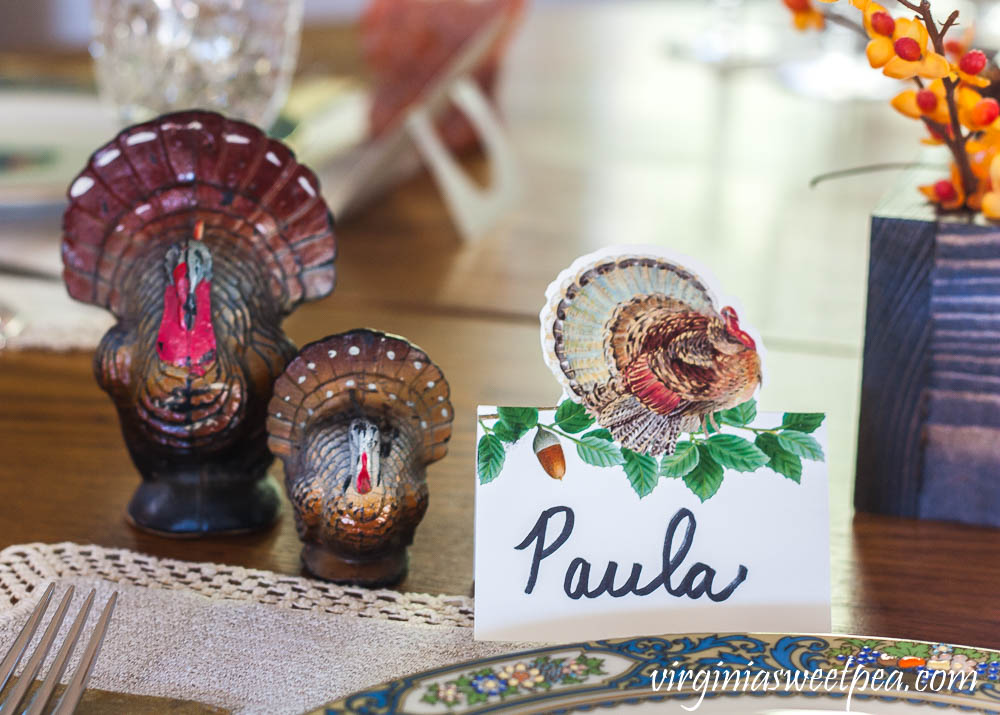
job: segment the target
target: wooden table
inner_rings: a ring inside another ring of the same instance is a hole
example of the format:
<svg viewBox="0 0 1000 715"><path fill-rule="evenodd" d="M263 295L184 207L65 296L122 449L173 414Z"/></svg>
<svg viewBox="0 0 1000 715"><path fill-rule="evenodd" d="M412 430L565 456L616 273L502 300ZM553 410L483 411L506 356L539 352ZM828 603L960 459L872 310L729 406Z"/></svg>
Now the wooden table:
<svg viewBox="0 0 1000 715"><path fill-rule="evenodd" d="M332 297L299 309L285 324L297 342L362 325L410 336L440 364L451 383L457 421L450 454L430 469L431 505L411 550L411 573L400 588L435 593L469 593L472 583L472 521L475 405L552 402L559 390L539 356L537 315L547 283L579 254L616 242L666 245L711 266L727 292L740 297L748 320L760 330L768 347L762 409L828 411L834 630L844 632L947 641L1000 648L1000 531L852 513L851 503L865 285L868 214L892 175L868 175L808 188L809 178L823 171L915 156L919 131L884 104L827 103L787 93L768 70L723 73L670 58L667 47L676 33L696 26L698 6L619 2L532 11L512 50L501 102L523 170L523 200L495 231L477 243L463 243L452 228L430 179L418 177L340 227L339 285ZM272 531L249 537L168 541L127 527L122 512L138 480L120 437L113 406L92 380L89 353L8 352L0 354L0 544L70 541L124 547L164 557L228 563L299 574L299 546L288 506ZM315 30L307 35L308 69L315 70L322 52L309 52L324 36Z"/></svg>

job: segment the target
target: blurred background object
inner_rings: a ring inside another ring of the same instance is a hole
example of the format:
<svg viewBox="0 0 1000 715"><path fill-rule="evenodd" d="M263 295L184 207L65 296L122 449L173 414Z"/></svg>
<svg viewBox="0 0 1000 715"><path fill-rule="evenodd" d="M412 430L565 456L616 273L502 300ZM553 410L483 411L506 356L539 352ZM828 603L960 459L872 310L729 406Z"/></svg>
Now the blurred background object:
<svg viewBox="0 0 1000 715"><path fill-rule="evenodd" d="M815 175L867 165L911 163L924 129L874 101L817 101L788 90L770 66L735 67L733 71L677 57L670 45L708 23L714 7L705 0L531 0L496 83L496 100L520 169L523 196L482 241L461 241L429 174L421 172L340 223L337 297L307 305L288 319L287 333L298 342L365 323L414 338L441 362L454 388L456 414L453 453L434 478L445 499L435 499L413 546L410 591L468 593L472 571L470 470L476 404L530 404L554 385L538 353L538 308L549 280L576 257L612 243L654 244L696 258L738 297L766 343L769 379L761 409L828 410L832 493L835 629L960 642L995 632L996 581L982 564L996 558L995 533L865 516L852 524L850 506L857 425L870 215L888 175L871 173L809 187ZM91 150L115 134L116 123L98 102L88 48L89 9L83 0L0 2L0 146L22 155L8 163L12 177L34 177L64 161L49 145L80 152L43 206L11 201L0 187L0 260L49 274L49 282L0 272L0 301L23 311L25 328L10 344L24 349L0 351L0 385L9 447L0 466L0 525L6 541L73 541L121 546L173 558L235 563L293 574L300 568L299 545L290 509L272 537L204 546L139 537L117 518L135 484L111 406L93 383L90 350L109 325L98 308L90 326L71 305L58 278L60 225L66 187ZM284 134L314 127L296 140L353 129L358 141L367 140L369 72L357 28L362 2L306 1L299 59L288 100L273 131ZM796 33L783 0L744 0L748 15L777 28L782 52L814 56L823 50L816 37ZM58 7L48 19L77 35L65 43L63 30L15 52L9 37L32 34L26 27L40 5ZM488 173L482 156L464 155L461 167L477 178ZM328 133L314 122L321 113L343 128ZM23 191L28 181L11 178L5 186ZM913 552L933 566L915 570ZM75 346L89 349L57 354L50 348ZM940 151L928 161L947 164Z"/></svg>
<svg viewBox="0 0 1000 715"><path fill-rule="evenodd" d="M303 10L303 0L110 0L93 0L91 54L94 58L97 82L102 98L114 107L121 125L133 124L179 108L200 108L218 110L268 129L285 103L298 52Z"/></svg>

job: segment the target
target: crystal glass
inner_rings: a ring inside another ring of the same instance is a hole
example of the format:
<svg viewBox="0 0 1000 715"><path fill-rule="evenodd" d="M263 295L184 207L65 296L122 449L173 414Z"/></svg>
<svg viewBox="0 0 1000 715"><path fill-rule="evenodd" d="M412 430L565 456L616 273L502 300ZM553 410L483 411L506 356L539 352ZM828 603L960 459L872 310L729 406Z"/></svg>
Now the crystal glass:
<svg viewBox="0 0 1000 715"><path fill-rule="evenodd" d="M167 111L189 108L215 109L266 128L273 123L285 101L298 53L304 0L106 0L93 0L91 56L95 59L98 86L103 99L114 107L122 124L135 124Z"/></svg>

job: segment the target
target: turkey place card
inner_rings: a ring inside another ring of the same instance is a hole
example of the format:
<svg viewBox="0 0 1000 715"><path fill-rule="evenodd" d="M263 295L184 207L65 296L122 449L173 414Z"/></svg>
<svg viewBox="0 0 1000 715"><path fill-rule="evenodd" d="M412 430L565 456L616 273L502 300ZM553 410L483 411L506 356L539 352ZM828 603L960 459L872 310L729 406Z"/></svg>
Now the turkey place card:
<svg viewBox="0 0 1000 715"><path fill-rule="evenodd" d="M543 356L565 393L557 407L479 407L478 424L475 563L475 636L484 640L570 641L658 633L739 631L824 632L830 630L830 591L824 414L818 413L758 413L756 396L762 380L764 351L759 338L741 319L732 301L720 302L704 269L693 270L692 262L643 249L618 249L580 258L550 286L541 316Z"/></svg>

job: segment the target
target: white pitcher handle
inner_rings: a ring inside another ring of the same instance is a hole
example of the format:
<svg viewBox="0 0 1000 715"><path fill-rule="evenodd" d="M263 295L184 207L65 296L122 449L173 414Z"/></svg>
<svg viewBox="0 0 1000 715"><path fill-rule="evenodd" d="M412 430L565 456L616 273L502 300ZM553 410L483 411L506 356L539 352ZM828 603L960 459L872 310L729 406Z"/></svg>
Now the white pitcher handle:
<svg viewBox="0 0 1000 715"><path fill-rule="evenodd" d="M420 154L428 166L444 198L450 213L460 232L467 240L481 237L516 200L519 193L518 171L510 143L500 122L479 86L466 76L455 81L448 93L453 103L465 116L475 128L488 159L490 175L489 186L483 189L470 179L435 131L432 114L425 106L411 111L406 121L406 128Z"/></svg>

